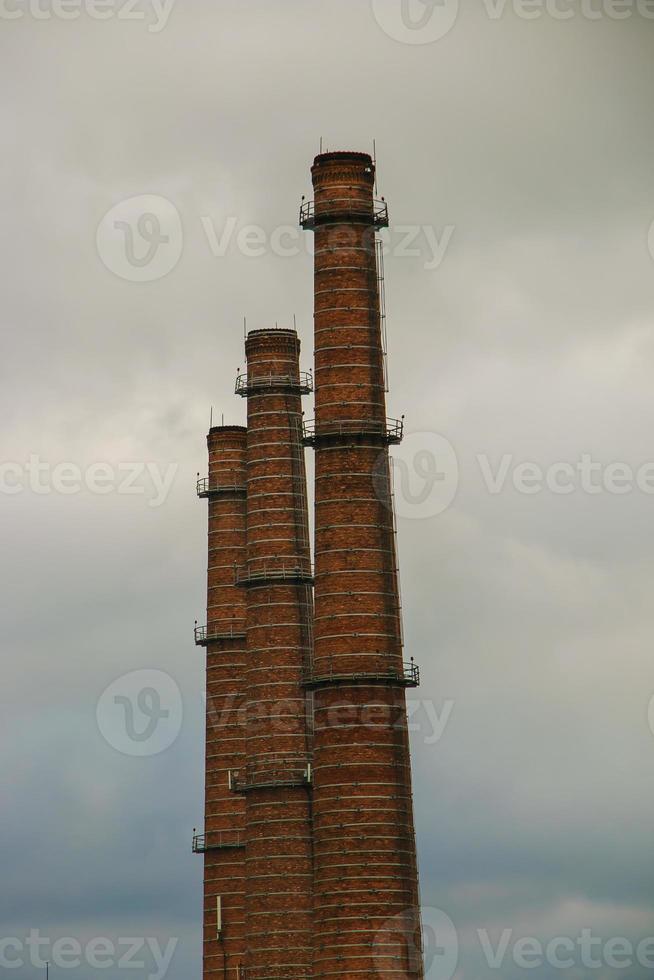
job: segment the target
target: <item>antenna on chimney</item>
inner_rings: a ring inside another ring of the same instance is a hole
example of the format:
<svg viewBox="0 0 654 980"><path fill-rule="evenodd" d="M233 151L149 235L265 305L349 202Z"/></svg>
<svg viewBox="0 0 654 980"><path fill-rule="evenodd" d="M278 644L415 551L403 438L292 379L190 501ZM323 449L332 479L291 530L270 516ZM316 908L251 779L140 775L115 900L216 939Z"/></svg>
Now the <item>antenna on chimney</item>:
<svg viewBox="0 0 654 980"><path fill-rule="evenodd" d="M210 429L213 428L213 406L211 406L210 415Z"/></svg>
<svg viewBox="0 0 654 980"><path fill-rule="evenodd" d="M378 193L377 174L377 160L376 143L376 139L373 139L373 159L375 179L375 195L379 194Z"/></svg>

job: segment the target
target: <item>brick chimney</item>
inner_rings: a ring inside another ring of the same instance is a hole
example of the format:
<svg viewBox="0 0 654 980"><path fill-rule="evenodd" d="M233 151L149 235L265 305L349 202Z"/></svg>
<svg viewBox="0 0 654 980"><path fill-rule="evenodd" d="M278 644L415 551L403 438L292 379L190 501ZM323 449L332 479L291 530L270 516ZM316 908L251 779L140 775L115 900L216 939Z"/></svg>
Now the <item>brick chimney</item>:
<svg viewBox="0 0 654 980"><path fill-rule="evenodd" d="M247 398L248 418L247 463L247 561L238 578L247 600L247 764L237 775L234 786L246 799L246 880L247 980L297 980L311 976L312 934L312 901L311 750L307 696L303 684L311 654L312 582L302 422L301 396L311 390L310 378L299 373L300 342L294 330L251 331L246 340L247 374L237 380L237 392Z"/></svg>
<svg viewBox="0 0 654 980"><path fill-rule="evenodd" d="M235 978L245 953L244 887L245 881L245 803L229 790L229 773L243 765L245 753L245 727L246 607L244 594L235 584L235 568L244 563L246 552L246 468L247 430L242 427L224 426L211 429L208 436L209 477L198 481L198 495L208 501L208 575L207 626L196 628L196 643L207 650L206 679L206 782L204 831L196 834L193 843L193 850L204 855L204 977L217 975Z"/></svg>
<svg viewBox="0 0 654 980"><path fill-rule="evenodd" d="M315 234L315 420L304 422L300 399L314 389L314 378L299 371L300 344L294 329L255 330L246 337L247 372L237 378L236 393L247 399L247 427L213 428L209 436L210 476L198 484L198 493L209 500L209 561L207 626L196 628L196 642L207 648L207 743L205 828L194 837L194 850L205 854L204 980L422 980L423 970L405 690L418 686L418 667L404 655L389 450L402 439L403 422L387 419L382 260L376 232L389 224L386 202L374 200L375 166L368 153L340 152L317 156L312 171L316 200L302 204L301 225ZM304 446L315 448L315 568L311 567Z"/></svg>
<svg viewBox="0 0 654 980"><path fill-rule="evenodd" d="M419 933L418 886L404 689L417 684L417 668L403 662L399 591L388 448L401 440L402 422L387 420L376 230L388 224L386 204L374 200L375 166L368 153L339 152L318 155L312 169L315 201L302 207L301 223L315 233L315 363L316 419L306 427L305 442L315 448L315 574L314 659L309 687L315 692L314 770L314 978L421 977L422 968Z"/></svg>

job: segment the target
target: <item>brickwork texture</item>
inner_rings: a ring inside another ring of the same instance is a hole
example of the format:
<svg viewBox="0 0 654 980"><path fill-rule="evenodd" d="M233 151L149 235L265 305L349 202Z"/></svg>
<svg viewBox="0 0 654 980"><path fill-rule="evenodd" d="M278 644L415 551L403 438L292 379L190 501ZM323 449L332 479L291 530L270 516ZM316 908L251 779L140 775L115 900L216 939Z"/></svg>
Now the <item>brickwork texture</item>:
<svg viewBox="0 0 654 980"><path fill-rule="evenodd" d="M205 832L204 980L329 980L421 980L423 974L406 698L417 677L404 659L389 450L401 437L401 424L388 421L377 233L386 220L386 204L374 201L375 165L368 153L342 152L319 154L312 168L315 201L302 209L301 223L315 235L315 378L300 374L300 345L295 329L252 330L246 338L247 374L238 379L236 391L247 399L247 427L212 428L209 438L209 554L207 632L207 740ZM315 533L312 568L304 446L315 450ZM315 380L315 420L304 422L301 400ZM223 926L217 931L219 901Z"/></svg>

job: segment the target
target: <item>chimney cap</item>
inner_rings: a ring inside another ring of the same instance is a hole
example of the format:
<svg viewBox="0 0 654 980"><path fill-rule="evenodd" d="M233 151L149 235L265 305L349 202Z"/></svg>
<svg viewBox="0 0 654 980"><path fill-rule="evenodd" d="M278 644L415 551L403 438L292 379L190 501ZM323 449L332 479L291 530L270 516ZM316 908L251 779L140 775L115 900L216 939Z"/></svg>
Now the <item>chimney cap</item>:
<svg viewBox="0 0 654 980"><path fill-rule="evenodd" d="M333 162L341 162L348 161L368 163L373 167L374 163L372 156L368 152L352 151L332 151L319 154L314 161L314 166L319 166Z"/></svg>
<svg viewBox="0 0 654 980"><path fill-rule="evenodd" d="M224 433L237 432L247 432L247 427L243 426L233 425L223 425L219 426L213 426L210 430L210 434Z"/></svg>
<svg viewBox="0 0 654 980"><path fill-rule="evenodd" d="M249 331L246 338L245 345L246 355L249 359L254 351L284 351L295 350L299 352L300 342L297 330L290 328L268 328Z"/></svg>
<svg viewBox="0 0 654 980"><path fill-rule="evenodd" d="M262 328L249 331L247 335L247 340L251 337L263 335L279 336L285 334L297 336L297 331L293 328L272 327L268 328Z"/></svg>

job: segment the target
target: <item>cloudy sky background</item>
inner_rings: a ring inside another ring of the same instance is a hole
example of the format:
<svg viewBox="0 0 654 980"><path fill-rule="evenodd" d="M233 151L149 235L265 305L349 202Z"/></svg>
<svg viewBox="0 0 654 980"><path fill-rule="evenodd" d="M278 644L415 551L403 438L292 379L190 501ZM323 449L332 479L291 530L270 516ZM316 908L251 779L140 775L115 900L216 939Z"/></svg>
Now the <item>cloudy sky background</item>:
<svg viewBox="0 0 654 980"><path fill-rule="evenodd" d="M636 942L654 934L652 833L654 742L647 715L654 688L651 640L654 624L654 496L641 491L589 494L578 479L570 494L518 492L511 475L519 463L623 463L635 470L653 460L654 266L647 239L654 216L652 94L654 22L633 9L628 19L590 18L573 2L574 18L490 16L483 3L466 3L446 36L423 44L401 24L399 1L335 0L179 0L161 31L147 2L136 8L146 19L0 19L2 336L0 403L1 461L23 467L31 454L48 464L175 467L172 488L160 507L150 479L140 478L141 493L35 493L24 476L22 493L0 493L4 566L0 935L24 939L32 928L49 938L151 937L179 939L169 979L200 976L201 860L190 854L191 829L202 822L203 655L192 643L193 619L204 619L206 507L194 497L195 471L204 472L208 414L241 423L245 405L230 394L242 354L244 316L251 328L298 323L307 368L312 360L312 244L296 234L294 255L249 255L235 240L243 226L293 227L321 135L329 148L378 149L380 191L390 202L392 223L386 260L392 416L405 413L409 438L398 454L399 534L407 652L423 667L419 696L450 718L439 742L424 706L413 736L416 808L423 904L450 915L460 935L459 980L490 976L476 930L535 937L624 936ZM118 752L99 731L95 708L105 688L128 672L166 671L180 690L184 721L174 745L141 759ZM96 231L108 210L140 194L163 196L181 215L180 260L166 277L140 284L111 272L111 247L96 244ZM418 453L437 445L435 433L448 439L459 462L458 493L449 508L434 514L457 475L446 452L446 480L419 504ZM648 970L587 969L577 955L574 969L527 971L536 977L644 977ZM509 474L501 492L489 492L483 464L496 471L504 457ZM213 254L206 228L220 235L236 227L223 256ZM499 975L510 980L526 975L511 959L511 944ZM433 267L432 237L450 242L437 269ZM82 965L70 977L126 976ZM27 956L15 980L41 976ZM409 255L399 225L415 229ZM155 972L150 957L134 978Z"/></svg>

